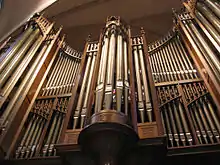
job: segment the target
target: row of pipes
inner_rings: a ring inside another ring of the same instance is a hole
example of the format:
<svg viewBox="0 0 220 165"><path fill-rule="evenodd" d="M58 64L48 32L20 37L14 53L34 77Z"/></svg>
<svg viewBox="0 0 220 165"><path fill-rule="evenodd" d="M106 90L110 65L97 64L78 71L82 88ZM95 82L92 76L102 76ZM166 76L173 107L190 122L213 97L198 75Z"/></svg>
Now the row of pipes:
<svg viewBox="0 0 220 165"><path fill-rule="evenodd" d="M45 28L47 29L46 34L50 35L42 35L37 25L29 25L25 30L11 46L8 50L1 55L2 58L0 64L0 80L1 98L0 102L1 116L1 124L0 122L1 127L5 128L9 122L11 123L22 104L26 96L43 64L52 48L52 47L56 42L61 30L60 28L57 32L52 31L53 24L46 23ZM13 95L10 94L13 92ZM22 80L20 79L22 76Z"/></svg>
<svg viewBox="0 0 220 165"><path fill-rule="evenodd" d="M61 50L56 63L48 80L43 90L42 96L60 95L63 94L71 93L71 91L74 85L74 82L78 73L81 59L81 53L76 52L76 51L69 47L67 47L64 52Z"/></svg>

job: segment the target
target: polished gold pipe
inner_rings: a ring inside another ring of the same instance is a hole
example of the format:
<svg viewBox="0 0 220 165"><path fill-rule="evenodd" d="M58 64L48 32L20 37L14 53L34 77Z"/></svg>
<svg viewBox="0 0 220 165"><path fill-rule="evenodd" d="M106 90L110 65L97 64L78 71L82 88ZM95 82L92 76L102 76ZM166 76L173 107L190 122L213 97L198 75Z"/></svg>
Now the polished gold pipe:
<svg viewBox="0 0 220 165"><path fill-rule="evenodd" d="M217 15L220 20L220 4L218 0L205 0L204 3Z"/></svg>
<svg viewBox="0 0 220 165"><path fill-rule="evenodd" d="M9 65L5 66L4 71L3 69L1 73L0 74L0 88L2 87L9 77L10 75L11 77L11 73L13 73L17 66L25 55L27 51L31 45L32 44L39 33L40 32L38 28L37 30L36 30L32 33L24 44L11 60L8 64Z"/></svg>
<svg viewBox="0 0 220 165"><path fill-rule="evenodd" d="M11 122L14 118L23 102L27 94L37 75L45 61L52 48L52 47L54 44L61 31L61 28L56 34L54 37L54 39L50 42L49 46L48 44L45 44L38 56L36 58L29 70L23 79L20 86L18 88L16 92L13 96L3 114L1 117L1 125L6 125L4 124L10 123L11 125ZM13 105L17 104L16 105L16 106ZM10 114L10 118L9 116ZM11 113L12 112L14 113Z"/></svg>
<svg viewBox="0 0 220 165"><path fill-rule="evenodd" d="M23 73L32 59L34 58L34 56L36 53L38 49L43 41L43 37L41 35L35 43L34 43L30 49L26 54L26 55L18 67L7 81L7 82L4 86L1 91L1 96L3 96L5 100L6 99L12 90L19 79L20 77ZM2 99L2 103L4 102ZM1 108L1 104L0 102L0 106Z"/></svg>
<svg viewBox="0 0 220 165"><path fill-rule="evenodd" d="M0 73L2 73L2 72L5 67L10 61L14 56L16 53L20 48L23 44L33 31L32 27L31 26L23 33L21 38L14 46L9 52L6 52L7 54L5 58L1 61L0 66Z"/></svg>
<svg viewBox="0 0 220 165"><path fill-rule="evenodd" d="M197 9L203 14L204 14L204 15L210 22L215 28L220 34L220 22L219 18L214 15L210 9L206 7L203 3L199 2L198 2L196 6Z"/></svg>

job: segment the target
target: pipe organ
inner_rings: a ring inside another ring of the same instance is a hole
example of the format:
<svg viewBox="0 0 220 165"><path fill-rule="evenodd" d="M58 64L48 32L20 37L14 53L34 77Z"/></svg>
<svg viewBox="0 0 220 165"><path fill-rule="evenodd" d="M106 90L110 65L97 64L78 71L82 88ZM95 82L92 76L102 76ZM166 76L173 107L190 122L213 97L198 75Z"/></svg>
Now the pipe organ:
<svg viewBox="0 0 220 165"><path fill-rule="evenodd" d="M42 15L37 14L4 41L0 45L0 153L2 161L6 163L27 164L31 162L41 164L91 164L110 165L123 164L158 164L162 162L174 164L175 155L192 155L198 158L199 154L207 155L211 152L219 153L220 141L220 79L219 40L220 26L220 3L216 0L185 0L181 11L173 11L173 27L163 38L148 44L146 35L142 27L139 34L133 34L132 28L118 16L109 16L100 34L98 41L94 41L90 35L87 39L82 53L71 48L66 42L61 28L57 28L55 23L52 23Z"/></svg>

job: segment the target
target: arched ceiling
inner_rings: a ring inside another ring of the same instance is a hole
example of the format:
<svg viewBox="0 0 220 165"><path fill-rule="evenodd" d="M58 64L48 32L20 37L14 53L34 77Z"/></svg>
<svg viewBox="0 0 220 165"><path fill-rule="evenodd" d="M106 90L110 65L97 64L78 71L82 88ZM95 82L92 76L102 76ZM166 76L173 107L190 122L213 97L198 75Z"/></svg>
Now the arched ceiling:
<svg viewBox="0 0 220 165"><path fill-rule="evenodd" d="M181 0L115 0L59 0L44 11L45 13L44 15L51 20L56 22L57 25L63 25L63 31L66 35L66 40L73 48L77 49L82 50L84 46L85 40L90 33L93 39L98 39L99 34L105 23L107 16L113 15L117 15L122 17L127 23L131 25L132 30L132 34L138 34L140 27L144 27L147 35L147 40L151 42L157 39L166 34L168 30L172 27L172 8L179 10L181 7Z"/></svg>

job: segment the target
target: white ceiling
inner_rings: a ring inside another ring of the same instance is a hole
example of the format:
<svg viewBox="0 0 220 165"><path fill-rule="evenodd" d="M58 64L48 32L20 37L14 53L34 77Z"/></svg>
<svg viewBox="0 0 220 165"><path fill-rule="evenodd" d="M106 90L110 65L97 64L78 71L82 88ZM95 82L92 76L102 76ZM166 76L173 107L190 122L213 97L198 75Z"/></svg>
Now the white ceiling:
<svg viewBox="0 0 220 165"><path fill-rule="evenodd" d="M74 48L82 49L85 42L86 37L91 33L93 39L97 39L101 29L105 25L105 21L107 16L114 15L121 16L127 23L131 25L133 33L131 34L135 35L139 32L139 28L143 26L147 34L147 41L153 41L157 39L166 33L172 26L172 8L179 10L181 7L181 0L59 0L45 10L45 16L54 21L59 25L63 25L64 32L67 36L67 40L70 45Z"/></svg>
<svg viewBox="0 0 220 165"><path fill-rule="evenodd" d="M0 42L4 39L20 26L28 20L34 13L42 11L44 9L53 3L56 0L5 0L3 3L3 7L0 11Z"/></svg>

